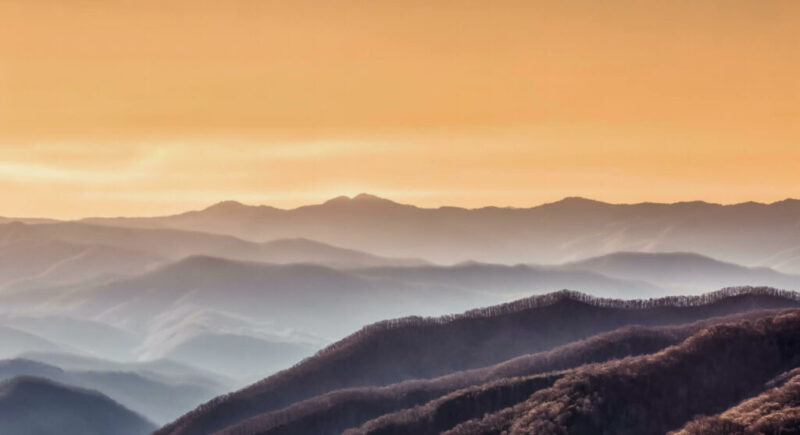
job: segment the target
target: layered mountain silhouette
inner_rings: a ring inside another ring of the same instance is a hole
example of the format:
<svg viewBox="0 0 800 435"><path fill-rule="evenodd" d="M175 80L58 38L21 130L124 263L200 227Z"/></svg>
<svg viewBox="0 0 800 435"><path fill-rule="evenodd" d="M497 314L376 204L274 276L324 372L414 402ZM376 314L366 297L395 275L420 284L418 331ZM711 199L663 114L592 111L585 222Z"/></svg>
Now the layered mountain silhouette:
<svg viewBox="0 0 800 435"><path fill-rule="evenodd" d="M656 252L692 252L747 266L767 266L790 272L800 272L800 235L796 230L800 201L791 199L770 204L750 202L732 205L722 205L703 202L612 204L580 198L571 198L530 208L506 208L490 207L467 209L455 207L425 208L402 204L363 193L352 198L339 197L318 205L311 205L288 210L265 206L248 206L228 200L203 210L156 218L90 219L87 222L133 227L176 228L231 235L257 241L301 237L387 256L418 257L441 263L450 263L470 260L499 263L559 263L621 251Z"/></svg>
<svg viewBox="0 0 800 435"><path fill-rule="evenodd" d="M436 309L444 303L460 304L466 307L479 298L457 289L443 287L434 289L394 282L362 278L354 274L321 266L305 264L280 265L234 261L220 258L196 256L185 259L137 277L89 287L65 295L58 291L53 292L55 299L47 301L76 317L93 318L108 321L136 330L145 330L152 319L168 315L171 309L178 306L203 308L212 307L218 310L253 318L266 318L276 323L304 330L327 331L331 334L339 334L378 319L379 314L364 308L368 307L396 313ZM334 318L341 319L335 323L328 321Z"/></svg>
<svg viewBox="0 0 800 435"><path fill-rule="evenodd" d="M107 324L86 319L79 319L61 316L52 316L44 315L34 316L8 315L0 318L0 324L13 329L37 336L53 344L42 347L33 348L29 345L19 345L15 352L23 351L27 352L34 351L70 350L74 353L121 360L133 358L135 355L133 351L142 339L131 332ZM4 357L15 356L14 352L8 351Z"/></svg>
<svg viewBox="0 0 800 435"><path fill-rule="evenodd" d="M209 390L226 388L232 380L216 373L201 370L193 366L165 359L152 359L144 361L115 361L70 353L58 352L27 352L20 355L20 359L30 360L54 366L66 371L73 372L97 371L102 372L126 372L135 373L155 379L181 383L193 384Z"/></svg>
<svg viewBox="0 0 800 435"><path fill-rule="evenodd" d="M248 335L225 333L205 333L191 336L170 348L160 356L173 361L183 362L203 368L235 378L250 380L261 378L264 373L275 372L290 366L306 357L311 356L317 348L300 343L272 341Z"/></svg>
<svg viewBox="0 0 800 435"><path fill-rule="evenodd" d="M114 227L107 220L102 224L79 222L0 224L0 250L10 260L0 278L5 284L0 291L0 327L9 332L4 358L14 358L32 351L67 352L126 361L157 359L172 359L227 378L226 385L239 386L293 365L313 352L371 322L410 315L439 316L561 289L579 289L598 296L629 299L693 293L734 285L747 285L797 289L800 285L799 277L762 267L746 267L687 252L618 252L559 265L493 264L472 261L449 265L436 265L419 260L380 256L303 239L281 239L260 243L226 235L172 228ZM337 208L343 213L353 207L353 199L340 198L317 209ZM221 215L235 215L247 205L226 204L216 211ZM361 197L356 202L369 209L377 198ZM379 209L394 210L398 205L381 199ZM580 210L581 200L572 205Z"/></svg>
<svg viewBox="0 0 800 435"><path fill-rule="evenodd" d="M145 370L119 370L119 366L113 370L88 370L84 367L80 370L66 370L56 366L29 359L0 360L0 382L22 376L42 378L65 385L98 391L124 406L154 422L162 424L177 417L185 411L225 391L222 385L213 386L199 382L168 378Z"/></svg>
<svg viewBox="0 0 800 435"><path fill-rule="evenodd" d="M689 422L686 433L737 433L735 424L724 427L724 420L693 422L697 414L712 414L733 406L769 388L770 380L796 367L799 352L800 312L795 311L774 314L755 320L734 322L711 326L691 336L678 345L669 347L657 353L600 364L587 365L570 372L552 386L535 392L523 401L496 412L460 423L446 432L452 434L519 433L586 434L597 433L640 434L660 434L677 429ZM760 411L763 417L758 433L791 433L798 428L791 425L781 428L781 423L789 423L784 408L793 408L792 395L773 390L766 394L779 399ZM754 408L767 397L762 395L755 398ZM745 411L748 407L737 407L729 415Z"/></svg>
<svg viewBox="0 0 800 435"><path fill-rule="evenodd" d="M426 264L423 260L385 258L354 250L341 248L305 239L281 239L258 244L236 238L193 231L125 228L67 222L63 223L29 224L14 222L0 225L0 285L12 283L24 289L54 283L73 283L104 276L136 275L157 265L194 255L203 255L280 264L297 263L314 263L339 268L350 268L380 266L414 266Z"/></svg>
<svg viewBox="0 0 800 435"><path fill-rule="evenodd" d="M710 319L679 326L655 327L630 326L558 347L553 350L526 355L483 368L458 372L436 378L412 380L380 387L357 387L338 390L295 403L285 408L259 415L225 429L222 433L353 433L440 433L458 422L499 410L523 400L537 390L551 386L565 375L567 370L583 365L654 352L678 343L700 330L716 323L758 318L762 312L755 312Z"/></svg>
<svg viewBox="0 0 800 435"><path fill-rule="evenodd" d="M588 288L597 294L629 297L664 294L663 290L650 283L609 278L594 272L543 267L469 264L448 267L442 266L401 267L340 270L309 264L280 265L237 261L212 257L194 256L134 277L67 290L57 287L31 294L26 303L41 311L56 312L73 317L109 322L123 328L147 335L163 330L162 319L192 316L193 310L204 312L210 308L222 315L235 316L245 319L267 319L280 328L290 328L333 339L346 335L366 324L385 318L409 315L439 315L514 299L520 296L563 288Z"/></svg>
<svg viewBox="0 0 800 435"><path fill-rule="evenodd" d="M4 326L0 326L0 343L2 343L2 347L0 347L0 358L6 358L15 356L22 352L31 351L40 351L45 352L64 351L65 349L60 345L37 335L13 328Z"/></svg>
<svg viewBox="0 0 800 435"><path fill-rule="evenodd" d="M19 435L60 434L69 435L148 435L155 427L152 423L101 394L94 391L71 387L40 378L32 377L17 377L0 384L0 433Z"/></svg>
<svg viewBox="0 0 800 435"><path fill-rule="evenodd" d="M645 301L626 301L598 299L574 292L559 292L444 318L409 318L375 324L329 347L292 368L274 375L235 393L211 401L161 430L163 434L202 434L224 429L318 396L323 403L331 404L330 397L321 396L339 390L347 398L351 388L382 386L413 379L427 379L458 373L454 379L471 378L488 379L485 372L471 370L504 362L524 355L542 352L627 325L673 325L761 309L798 307L798 294L765 288L738 288L697 297L677 297ZM633 354L675 343L681 336L675 331L646 335L654 340L649 344L636 344L633 335L621 345ZM419 406L432 398L429 390L421 393ZM268 418L274 425L276 420L288 424L289 416ZM448 392L444 385L427 385L444 393ZM452 386L469 385L467 381L453 381ZM548 381L536 378L535 385L546 385ZM515 377L536 373L512 372ZM566 366L553 363L551 370ZM350 410L343 413L352 416L354 411Z"/></svg>
<svg viewBox="0 0 800 435"><path fill-rule="evenodd" d="M672 293L697 293L710 288L720 288L743 285L760 286L768 286L787 289L800 289L800 275L781 273L765 267L745 267L730 263L723 262L697 254L683 252L665 253L618 252L610 254L561 265L561 269L591 271L613 278L654 283Z"/></svg>
<svg viewBox="0 0 800 435"><path fill-rule="evenodd" d="M621 298L654 297L677 292L687 293L695 288L714 288L734 282L794 289L800 285L798 277L764 269L752 269L726 264L689 254L633 254L633 266L620 267L616 261L597 259L563 266L497 265L474 263L445 266L374 267L344 270L309 264L284 265L237 261L215 257L193 256L132 277L77 286L44 288L37 291L18 292L0 297L9 303L35 307L36 311L109 323L143 337L150 344L139 351L163 357L168 350L154 351L158 341L148 338L169 328L164 322L170 319L196 318L197 313L212 313L228 322L202 328L197 324L183 326L203 334L226 333L231 338L244 335L259 336L246 325L229 325L232 318L245 323L265 319L270 321L272 333L287 328L332 340L355 331L362 325L385 318L409 315L440 315L515 299L521 296L568 288L580 288L597 295ZM652 266L638 273L635 264L644 260ZM176 338L187 332L172 331L172 347L178 345ZM123 351L104 347L101 356ZM664 287L641 279L658 279ZM279 337L266 342L287 342ZM72 345L83 349L82 343L71 341Z"/></svg>
<svg viewBox="0 0 800 435"><path fill-rule="evenodd" d="M310 264L277 264L239 261L207 256L191 256L134 276L21 290L10 286L0 298L7 307L25 307L37 316L10 316L5 325L40 337L71 350L108 358L170 358L243 380L251 380L292 365L325 344L379 319L416 315L442 315L563 288L580 288L597 295L620 298L655 297L671 293L687 293L696 288L715 288L735 282L798 289L796 276L761 268L749 268L723 263L693 254L662 254L622 253L559 266L516 265L512 266L472 263L449 266L389 266L342 269ZM11 358L27 350L55 350L54 348L21 347L4 357Z"/></svg>
<svg viewBox="0 0 800 435"><path fill-rule="evenodd" d="M39 280L45 282L74 282L108 274L128 274L140 272L164 259L157 254L129 249L121 244L116 245L99 243L91 244L88 237L84 239L77 237L59 237L50 225L62 226L67 224L51 224L33 225L16 222L0 225L0 285L27 280ZM69 229L62 229L62 233L69 233Z"/></svg>
<svg viewBox="0 0 800 435"><path fill-rule="evenodd" d="M796 357L783 321L795 315L800 287L800 201L723 205L695 202L668 204L609 204L575 197L531 208L419 208L364 194L288 210L227 201L202 210L155 218L110 218L69 221L0 218L0 378L13 382L35 375L33 392L56 388L98 392L157 425L173 420L160 433L343 433L357 434L530 432L535 433L742 433L780 430L793 422ZM662 395L666 414L651 405L635 405L625 399L645 393L627 391L632 385L645 392L653 384L670 390ZM766 365L744 373L741 354L764 352ZM224 394L181 417L186 411L219 394ZM713 393L697 392L697 384Z"/></svg>

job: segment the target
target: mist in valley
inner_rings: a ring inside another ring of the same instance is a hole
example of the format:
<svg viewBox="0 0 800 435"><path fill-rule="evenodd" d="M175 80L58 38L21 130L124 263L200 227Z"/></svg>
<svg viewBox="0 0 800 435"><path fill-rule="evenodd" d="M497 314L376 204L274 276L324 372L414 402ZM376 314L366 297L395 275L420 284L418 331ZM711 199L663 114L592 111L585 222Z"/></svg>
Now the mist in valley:
<svg viewBox="0 0 800 435"><path fill-rule="evenodd" d="M619 206L573 199L526 210L419 209L365 194L292 210L252 207L227 202L194 212L160 218L86 219L78 221L24 221L9 219L0 225L0 312L0 381L27 376L100 393L154 425L165 425L205 402L296 366L299 371L313 356L371 324L389 319L409 318L412 323L569 289L609 300L644 300L705 293L723 288L748 286L800 290L800 275L793 274L793 259L777 241L791 242L776 225L794 203L763 204L752 210L772 233L761 232L762 259L729 248L754 242L749 234L720 228L714 244L704 244L704 252L721 252L747 263L738 264L690 251L695 245L665 245L660 235L668 228L674 240L682 221L688 238L701 215L725 213L728 208L712 205L665 205ZM353 385L388 384L487 366L521 355L538 352L630 324L654 321L642 316L625 320L618 314L601 314L608 321L570 332L580 321L600 314L561 313L568 323L560 326L542 319L542 336L524 338L520 325L480 340L496 347L471 363L451 351L426 357L417 369L398 366L400 360L381 362L374 354L354 366L397 367L373 380L363 370ZM344 374L328 374L317 379L304 398L349 385ZM382 345L394 352L419 340L409 335L396 344L385 338ZM469 353L476 353L475 332L458 327ZM601 219L610 220L608 236L600 237L594 230ZM680 323L709 317L706 313L667 321ZM644 224L651 207L664 217ZM418 241L418 250L403 247L399 239ZM471 228L464 232L442 231L439 226ZM453 337L434 341L452 347ZM743 307L724 311L728 315L748 308ZM774 308L759 303L752 308ZM420 348L407 354L420 356Z"/></svg>

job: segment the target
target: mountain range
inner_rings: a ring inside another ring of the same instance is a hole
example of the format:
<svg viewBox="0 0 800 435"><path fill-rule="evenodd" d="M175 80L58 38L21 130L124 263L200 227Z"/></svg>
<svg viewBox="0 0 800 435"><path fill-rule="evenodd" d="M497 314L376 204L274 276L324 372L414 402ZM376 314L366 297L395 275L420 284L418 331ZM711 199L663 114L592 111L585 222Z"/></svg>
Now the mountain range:
<svg viewBox="0 0 800 435"><path fill-rule="evenodd" d="M449 266L379 257L304 240L283 240L258 244L231 237L191 231L164 229L120 228L81 223L0 225L6 236L0 246L8 253L43 250L54 256L39 258L44 269L55 270L51 263L66 264L76 273L81 263L72 261L72 250L65 254L50 248L56 243L89 250L101 245L108 252L138 252L140 257L154 260L136 271L101 267L102 275L92 276L92 261L87 262L81 274L88 279L75 281L44 278L45 274L9 283L0 290L0 324L10 332L35 336L1 356L12 358L25 351L57 350L115 359L170 358L247 382L294 364L326 344L377 320L413 315L438 316L561 289L579 289L599 296L628 299L690 293L739 285L800 289L800 277L766 268L745 267L690 253L655 253L621 252L559 265L461 263ZM281 258L289 263L268 263L237 259L257 252L262 258Z"/></svg>
<svg viewBox="0 0 800 435"><path fill-rule="evenodd" d="M772 318L774 311L756 311L800 307L799 294L764 288L738 288L697 297L677 297L645 301L626 301L597 299L578 293L560 292L448 317L427 319L411 318L374 324L335 344L288 370L276 374L239 391L211 401L161 429L158 434L260 433L337 433L389 413L413 408L410 415L424 430L399 430L395 423L390 430L367 431L371 433L436 433L460 423L452 420L453 412L482 417L490 408L473 409L469 402L455 401L448 412L450 427L431 430L429 425L437 422L420 415L419 407L433 400L451 400L449 394L463 388L495 391L485 402L498 410L515 405L507 394L522 402L537 390L559 386L561 377L568 378L572 374L557 371L583 366L629 355L657 353L662 349L682 343L718 323L731 322L745 325L764 316ZM634 324L649 325L652 329L626 329L611 333L615 329ZM791 363L794 354L785 354L780 367ZM787 342L786 346L800 357L800 347ZM663 325L690 325L679 329ZM713 352L715 348L709 347L698 352ZM472 392L469 400L481 400ZM781 331L791 332L787 324Z"/></svg>
<svg viewBox="0 0 800 435"><path fill-rule="evenodd" d="M759 426L743 414L790 422L770 411L768 400L783 400L784 413L792 414L794 348L781 346L771 365L747 374L734 362L715 359L718 352L741 355L730 341L758 335L766 344L789 338L777 324L797 306L800 274L796 274L800 208L794 199L771 204L748 203L726 206L699 202L668 204L608 204L575 197L531 208L420 208L364 194L290 210L225 202L202 210L155 218L91 218L75 221L0 218L0 380L11 382L10 397L27 397L30 391L51 391L54 398L67 398L76 392L110 400L89 402L129 422L133 430L168 423L160 433L203 434L217 429L225 433L478 433L500 431L571 433L623 433L627 425L647 434L642 421L654 419L653 427L690 433ZM653 407L638 408L624 423L613 419L618 412L584 394L587 385L616 406L631 406L617 391L624 373L634 373L650 386L664 381L647 373L672 361L701 370L700 376L685 367L669 373L685 392L705 377L719 400L681 401L675 415L660 414ZM703 338L719 325L741 331L716 341ZM723 377L742 378L742 391L725 391ZM591 407L555 414L550 407L574 409L575 399ZM706 374L708 364L720 368L721 376ZM68 427L81 423L53 414ZM747 352L773 351L753 344ZM692 339L704 348L685 347ZM752 406L734 402L751 397ZM92 412L74 411L88 419Z"/></svg>
<svg viewBox="0 0 800 435"><path fill-rule="evenodd" d="M361 194L354 197L338 197L321 204L286 210L268 206L249 206L233 201L223 202L202 210L155 218L88 218L84 222L143 228L175 228L236 236L245 239L259 241L300 237L380 255L396 257L420 257L430 261L446 264L470 260L494 263L561 263L621 251L652 252L691 252L742 265L771 267L787 272L800 272L800 234L797 230L800 200L789 199L769 204L751 202L729 205L701 202L612 204L576 197L528 208L510 208L488 207L473 209L453 207L423 208L399 203L367 194Z"/></svg>
<svg viewBox="0 0 800 435"><path fill-rule="evenodd" d="M424 265L426 261L414 259L391 259L302 239L283 239L260 243L249 242L238 238L194 231L114 227L71 222L36 224L12 222L0 225L0 285L23 281L35 281L24 288L47 283L71 283L105 275L129 275L143 272L157 265L195 255L208 255L240 260L259 261L279 264L296 263L316 263L338 268L398 265Z"/></svg>

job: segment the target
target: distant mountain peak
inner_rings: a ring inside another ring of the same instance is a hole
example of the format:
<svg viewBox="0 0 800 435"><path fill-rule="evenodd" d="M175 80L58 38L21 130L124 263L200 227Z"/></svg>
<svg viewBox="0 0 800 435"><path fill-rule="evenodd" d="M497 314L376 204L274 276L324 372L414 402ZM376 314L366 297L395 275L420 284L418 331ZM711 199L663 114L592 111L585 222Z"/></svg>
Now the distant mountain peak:
<svg viewBox="0 0 800 435"><path fill-rule="evenodd" d="M353 197L353 200L362 201L368 200L372 200L389 201L389 200L367 193L361 193Z"/></svg>
<svg viewBox="0 0 800 435"><path fill-rule="evenodd" d="M238 201L232 200L226 200L217 203L210 206L205 209L206 211L211 210L236 210L250 207Z"/></svg>
<svg viewBox="0 0 800 435"><path fill-rule="evenodd" d="M206 208L199 211L187 212L190 215L198 213L226 216L248 216L250 217L265 213L269 213L278 210L274 207L266 205L249 205L233 200L226 200L214 204Z"/></svg>
<svg viewBox="0 0 800 435"><path fill-rule="evenodd" d="M542 206L559 206L578 207L582 206L603 205L608 205L608 203L587 198L578 196L569 196L555 202L544 204Z"/></svg>
<svg viewBox="0 0 800 435"><path fill-rule="evenodd" d="M800 199L790 198L786 198L786 199L779 201L774 202L769 205L776 205L791 206L800 205Z"/></svg>
<svg viewBox="0 0 800 435"><path fill-rule="evenodd" d="M345 195L342 195L335 197L328 200L324 202L324 204L328 204L345 203L351 201L351 198Z"/></svg>
<svg viewBox="0 0 800 435"><path fill-rule="evenodd" d="M344 195L333 198L325 202L323 205L400 205L400 204L391 200L367 193L360 193L360 194L350 197Z"/></svg>

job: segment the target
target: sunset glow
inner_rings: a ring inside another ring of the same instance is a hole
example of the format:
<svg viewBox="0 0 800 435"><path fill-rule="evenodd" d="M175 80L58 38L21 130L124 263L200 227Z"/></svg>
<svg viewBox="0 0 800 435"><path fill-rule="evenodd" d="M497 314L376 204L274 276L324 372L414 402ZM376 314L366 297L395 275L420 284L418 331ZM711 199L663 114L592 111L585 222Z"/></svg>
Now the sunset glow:
<svg viewBox="0 0 800 435"><path fill-rule="evenodd" d="M182 211L229 199L289 207L365 191L420 206L529 206L574 194L612 202L703 200L727 203L750 200L769 202L798 196L800 149L800 3L793 1L610 1L606 2L544 1L265 2L257 1L105 1L10 0L0 2L0 188L3 194L2 216L156 215Z"/></svg>

